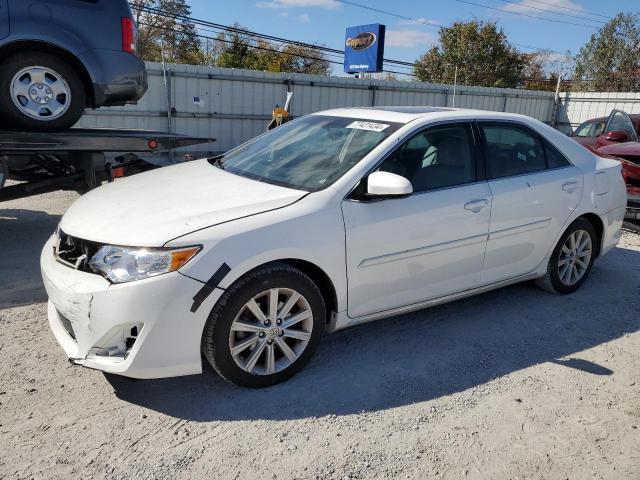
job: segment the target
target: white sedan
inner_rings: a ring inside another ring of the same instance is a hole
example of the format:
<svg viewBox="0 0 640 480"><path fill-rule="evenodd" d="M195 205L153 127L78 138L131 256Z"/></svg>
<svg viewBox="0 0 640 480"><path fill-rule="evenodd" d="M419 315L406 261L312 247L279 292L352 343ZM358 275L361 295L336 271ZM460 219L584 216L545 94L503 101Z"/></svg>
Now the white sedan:
<svg viewBox="0 0 640 480"><path fill-rule="evenodd" d="M587 278L595 259L611 250L619 240L627 200L619 162L599 157L545 124L521 115L421 107L335 109L299 118L250 141L220 157L195 161L130 177L91 191L72 205L41 253L41 270L49 298L48 313L51 329L72 363L140 379L201 373L202 355L227 380L250 387L267 386L291 377L310 360L324 333L457 299L509 284L533 280L548 291L565 294L575 291Z"/></svg>

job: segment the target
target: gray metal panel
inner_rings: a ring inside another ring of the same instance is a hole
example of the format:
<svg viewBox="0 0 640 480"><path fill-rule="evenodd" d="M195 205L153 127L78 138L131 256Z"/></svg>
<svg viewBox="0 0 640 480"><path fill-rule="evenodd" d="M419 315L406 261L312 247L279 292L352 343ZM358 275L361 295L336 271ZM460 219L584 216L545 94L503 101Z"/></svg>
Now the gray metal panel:
<svg viewBox="0 0 640 480"><path fill-rule="evenodd" d="M283 105L289 88L294 92L290 113L296 117L330 108L360 106L453 106L453 85L361 79L278 73L188 65L167 65L166 84L162 64L149 62L147 66L149 74L149 91L137 104L86 112L78 125L83 127L138 128L161 130L169 130L168 109L173 106L175 113L171 120L171 132L216 138L214 150L225 151L263 132L271 117L271 112L276 104ZM538 92L510 89L457 86L456 90L455 107L523 113L548 123L552 120L554 96L553 92ZM171 92L171 106L168 105L167 89Z"/></svg>
<svg viewBox="0 0 640 480"><path fill-rule="evenodd" d="M564 130L568 130L570 126L574 128L584 121L594 118L605 117L609 115L613 109L618 109L626 111L628 113L640 113L640 93L618 92L567 92L560 95L561 103L558 114L559 126Z"/></svg>

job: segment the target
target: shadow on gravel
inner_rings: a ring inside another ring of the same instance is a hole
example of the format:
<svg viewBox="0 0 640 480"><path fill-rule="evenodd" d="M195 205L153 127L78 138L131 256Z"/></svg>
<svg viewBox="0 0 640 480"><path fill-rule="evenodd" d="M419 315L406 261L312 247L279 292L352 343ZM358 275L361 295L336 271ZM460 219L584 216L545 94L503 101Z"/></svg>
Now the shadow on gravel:
<svg viewBox="0 0 640 480"><path fill-rule="evenodd" d="M478 386L491 380L542 362L554 362L561 368L575 368L575 375L610 375L615 373L599 365L580 359L558 360L597 345L640 330L640 303L638 299L640 279L640 252L618 248L597 263L590 278L577 293L567 296L551 295L526 284L514 286L428 310L376 322L327 336L316 355L304 370L287 382L268 389L250 390L232 386L221 380L207 367L204 375L161 380L133 381L113 376L107 377L120 399L177 417L195 421L260 419L293 419L332 414L342 415L381 410L437 398Z"/></svg>
<svg viewBox="0 0 640 480"><path fill-rule="evenodd" d="M2 251L0 258L0 309L32 304L46 300L46 295L40 274L40 254L43 246L47 239L55 230L60 220L61 215L50 215L45 212L22 209L1 209L0 214L0 244Z"/></svg>
<svg viewBox="0 0 640 480"><path fill-rule="evenodd" d="M613 374L613 371L600 365L594 363L583 359L575 358L571 358L564 360L550 360L550 362L555 364L572 368L588 373L594 374L595 375L608 376Z"/></svg>

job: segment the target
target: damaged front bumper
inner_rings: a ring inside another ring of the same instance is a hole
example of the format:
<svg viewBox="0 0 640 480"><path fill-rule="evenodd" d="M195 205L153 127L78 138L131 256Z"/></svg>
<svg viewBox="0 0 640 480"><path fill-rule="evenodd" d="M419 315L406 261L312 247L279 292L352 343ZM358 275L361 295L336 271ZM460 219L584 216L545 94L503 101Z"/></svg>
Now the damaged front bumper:
<svg viewBox="0 0 640 480"><path fill-rule="evenodd" d="M156 378L201 373L202 369L200 350L201 335L209 312L223 291L216 289L196 313L190 311L194 295L203 287L202 283L175 272L143 280L120 284L112 284L100 275L79 271L57 261L53 250L55 239L53 236L44 246L41 256L41 268L43 280L48 296L48 317L51 330L71 362L87 367L135 378Z"/></svg>

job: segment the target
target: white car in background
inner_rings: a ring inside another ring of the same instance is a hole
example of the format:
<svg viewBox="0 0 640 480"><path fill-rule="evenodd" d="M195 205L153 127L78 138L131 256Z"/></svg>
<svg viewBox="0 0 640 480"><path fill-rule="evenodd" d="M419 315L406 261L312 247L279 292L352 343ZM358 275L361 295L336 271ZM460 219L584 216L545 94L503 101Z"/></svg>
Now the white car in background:
<svg viewBox="0 0 640 480"><path fill-rule="evenodd" d="M457 299L508 284L534 279L547 290L563 294L575 291L587 278L595 260L618 243L627 200L619 162L598 157L554 129L524 115L419 107L333 109L297 119L250 141L220 157L195 161L134 176L93 190L72 205L43 249L41 260L43 278L49 296L48 317L55 336L73 363L125 376L147 378L193 374L202 372L201 352L222 377L244 386L261 387L280 382L300 370L316 350L323 333Z"/></svg>

